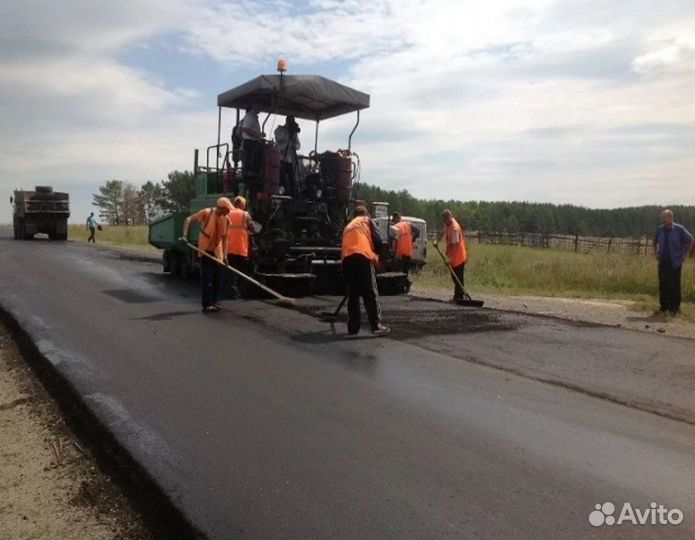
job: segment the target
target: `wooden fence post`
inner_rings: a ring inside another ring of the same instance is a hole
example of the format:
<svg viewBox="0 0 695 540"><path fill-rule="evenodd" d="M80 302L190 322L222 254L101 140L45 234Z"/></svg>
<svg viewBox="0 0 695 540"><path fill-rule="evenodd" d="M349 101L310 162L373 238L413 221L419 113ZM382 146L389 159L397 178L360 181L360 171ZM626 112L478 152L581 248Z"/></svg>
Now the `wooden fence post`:
<svg viewBox="0 0 695 540"><path fill-rule="evenodd" d="M578 247L579 237L578 232L575 236L574 243L574 251L576 252L578 251Z"/></svg>
<svg viewBox="0 0 695 540"><path fill-rule="evenodd" d="M610 253L612 243L613 239L613 237L611 237L608 242L607 251L607 253Z"/></svg>

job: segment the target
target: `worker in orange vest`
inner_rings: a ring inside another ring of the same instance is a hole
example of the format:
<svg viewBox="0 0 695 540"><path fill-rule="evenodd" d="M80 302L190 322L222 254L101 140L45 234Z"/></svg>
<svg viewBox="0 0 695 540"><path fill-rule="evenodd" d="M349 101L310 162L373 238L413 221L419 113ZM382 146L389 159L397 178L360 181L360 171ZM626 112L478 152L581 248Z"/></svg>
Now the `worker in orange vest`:
<svg viewBox="0 0 695 540"><path fill-rule="evenodd" d="M467 258L467 252L462 228L453 216L450 210L447 209L442 212L443 226L434 243L436 246L443 236L446 240L446 260L462 284L464 284L464 269ZM464 299L464 291L452 276L454 283L454 302Z"/></svg>
<svg viewBox="0 0 695 540"><path fill-rule="evenodd" d="M398 212L394 212L392 216L392 226L393 248L398 269L403 272L408 276L411 265L413 250L413 245L420 235L420 231L417 227L413 227L411 223L402 220L401 216ZM406 292L409 292L411 283L409 279L407 281Z"/></svg>
<svg viewBox="0 0 695 540"><path fill-rule="evenodd" d="M232 208L232 204L228 198L221 197L217 199L216 208L205 208L187 217L184 222L181 240L188 242L188 231L192 221L197 221L201 226L198 242L198 248L217 259L222 263L226 260L227 252L227 235L229 223L227 216ZM220 265L199 253L203 313L220 311L222 307L218 302L220 279Z"/></svg>
<svg viewBox="0 0 695 540"><path fill-rule="evenodd" d="M361 328L360 297L362 297L371 327L372 333L377 336L386 335L390 332L389 328L381 324L381 312L376 281L375 267L378 262L378 252L384 243L383 238L378 228L369 216L365 206L357 206L354 210L352 219L344 229L342 239L342 273L348 296L348 333L355 336Z"/></svg>
<svg viewBox="0 0 695 540"><path fill-rule="evenodd" d="M250 236L253 231L253 221L248 211L246 211L246 199L241 196L237 196L233 201L233 207L228 216L229 224L227 239L228 249L227 263L231 266L246 274L251 273L250 248ZM239 285L239 277L235 274L230 276L231 280L230 285L232 299L236 299L242 297Z"/></svg>

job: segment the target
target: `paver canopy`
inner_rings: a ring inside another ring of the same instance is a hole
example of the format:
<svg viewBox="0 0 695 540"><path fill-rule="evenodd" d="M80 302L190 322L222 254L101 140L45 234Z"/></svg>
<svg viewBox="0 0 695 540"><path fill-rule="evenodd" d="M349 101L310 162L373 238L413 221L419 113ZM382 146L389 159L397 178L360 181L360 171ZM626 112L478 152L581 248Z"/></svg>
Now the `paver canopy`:
<svg viewBox="0 0 695 540"><path fill-rule="evenodd" d="M246 83L218 95L218 106L232 108L248 109L253 103L257 104L259 111L317 121L368 108L370 100L369 95L323 77L312 75L262 75Z"/></svg>

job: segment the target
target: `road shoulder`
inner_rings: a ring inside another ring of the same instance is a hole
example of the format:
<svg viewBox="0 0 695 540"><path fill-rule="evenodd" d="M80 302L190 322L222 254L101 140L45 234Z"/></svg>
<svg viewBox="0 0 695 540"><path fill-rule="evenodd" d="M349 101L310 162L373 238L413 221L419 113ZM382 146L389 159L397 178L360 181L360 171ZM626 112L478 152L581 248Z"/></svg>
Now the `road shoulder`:
<svg viewBox="0 0 695 540"><path fill-rule="evenodd" d="M82 445L65 423L57 406L22 357L16 345L6 329L0 325L0 423L3 435L3 444L0 450L0 520L3 524L3 534L10 538L147 538L151 536L125 497L109 476L100 470L89 449Z"/></svg>
<svg viewBox="0 0 695 540"><path fill-rule="evenodd" d="M565 320L595 324L695 340L695 326L691 321L635 310L634 302L615 300L554 297L495 295L474 295L485 302L485 307L497 310L508 311L547 316ZM411 295L449 301L452 291L444 288L428 288L412 286Z"/></svg>

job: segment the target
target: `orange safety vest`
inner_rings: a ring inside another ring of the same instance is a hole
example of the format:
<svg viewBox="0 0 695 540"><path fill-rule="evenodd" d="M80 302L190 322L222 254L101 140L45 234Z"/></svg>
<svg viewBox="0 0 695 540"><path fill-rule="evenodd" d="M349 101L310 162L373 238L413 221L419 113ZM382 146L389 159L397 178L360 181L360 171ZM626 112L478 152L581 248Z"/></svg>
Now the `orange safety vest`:
<svg viewBox="0 0 695 540"><path fill-rule="evenodd" d="M370 221L369 217L363 216L358 216L351 221L344 229L342 239L342 249L341 260L349 256L359 254L365 257L375 264L378 264L378 257L375 252L372 240Z"/></svg>
<svg viewBox="0 0 695 540"><path fill-rule="evenodd" d="M413 249L412 224L402 221L394 225L398 231L398 236L396 240L395 254L397 259L405 257L412 257Z"/></svg>
<svg viewBox="0 0 695 540"><path fill-rule="evenodd" d="M236 255L245 257L249 257L249 235L248 226L249 216L247 212L239 208L233 208L228 215L229 224L228 237L228 253L231 255Z"/></svg>
<svg viewBox="0 0 695 540"><path fill-rule="evenodd" d="M198 242L198 246L200 250L210 253L214 253L217 258L221 260L224 258L222 247L222 241L223 237L227 232L228 221L226 216L217 216L213 208L205 208L195 214L195 219L201 224L201 228ZM199 252L198 257L203 257Z"/></svg>
<svg viewBox="0 0 695 540"><path fill-rule="evenodd" d="M465 245L463 230L457 221L453 217L450 225L444 225L443 231L446 239L446 253L452 267L455 268L463 264L467 261L467 251ZM459 239L457 243L451 243L456 235Z"/></svg>

